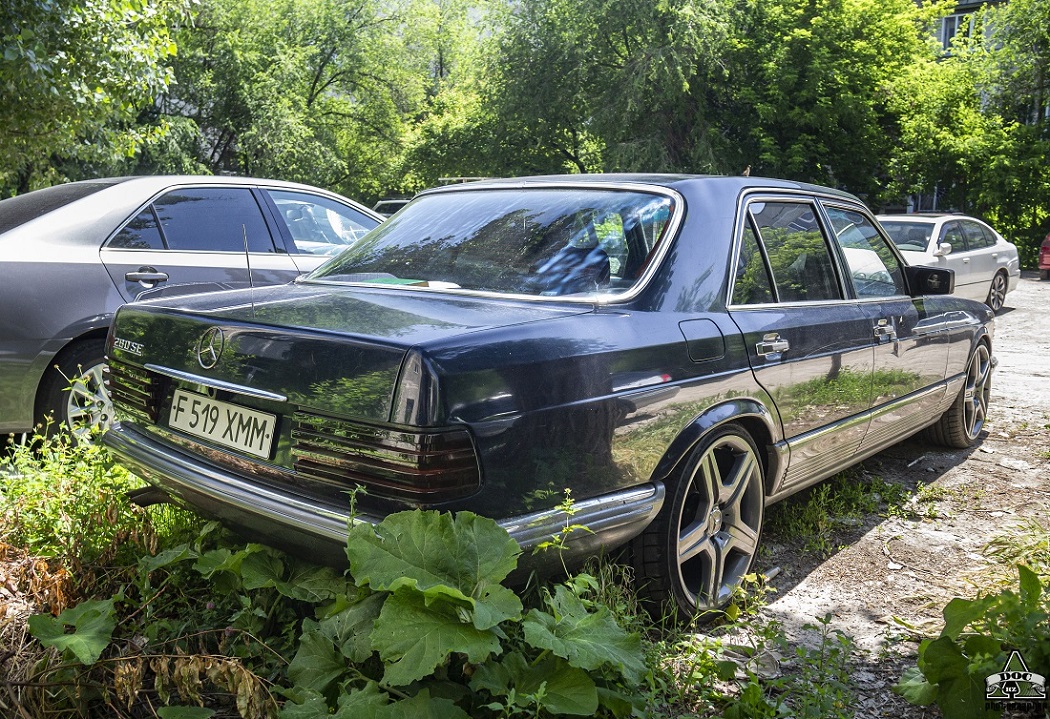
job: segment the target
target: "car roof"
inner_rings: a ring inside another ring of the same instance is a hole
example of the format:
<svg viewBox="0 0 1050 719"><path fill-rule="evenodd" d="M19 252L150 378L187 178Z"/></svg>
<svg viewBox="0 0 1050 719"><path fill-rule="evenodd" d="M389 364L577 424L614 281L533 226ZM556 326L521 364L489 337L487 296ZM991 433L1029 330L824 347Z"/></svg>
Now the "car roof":
<svg viewBox="0 0 1050 719"><path fill-rule="evenodd" d="M299 190L345 200L349 199L325 189L294 182L252 177L217 175L148 175L104 178L67 183L35 191L0 201L0 238L6 233L35 221L47 223L54 221L65 226L68 221L49 218L45 216L75 216L81 230L67 236L71 239L97 236L97 232L88 228L92 225L106 226L123 219L162 191L181 186L257 186L275 189ZM355 208L379 221L385 218L359 203L355 203Z"/></svg>
<svg viewBox="0 0 1050 719"><path fill-rule="evenodd" d="M424 191L421 195L440 193L469 191L477 189L496 189L540 187L554 185L648 185L681 191L685 194L699 190L715 190L735 195L750 189L785 189L839 197L859 202L857 197L841 190L795 181L761 177L649 173L603 173L591 174L547 175L515 178L497 178L439 187Z"/></svg>
<svg viewBox="0 0 1050 719"><path fill-rule="evenodd" d="M941 213L923 212L921 213L891 214L878 214L877 217L880 221L906 221L931 223L943 220L957 219L980 220L977 218L959 213Z"/></svg>

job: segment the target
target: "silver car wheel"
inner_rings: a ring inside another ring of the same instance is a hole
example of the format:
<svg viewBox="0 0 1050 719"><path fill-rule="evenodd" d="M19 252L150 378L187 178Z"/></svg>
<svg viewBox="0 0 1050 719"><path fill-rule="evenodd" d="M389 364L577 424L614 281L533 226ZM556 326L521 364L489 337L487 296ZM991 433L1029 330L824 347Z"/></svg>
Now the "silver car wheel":
<svg viewBox="0 0 1050 719"><path fill-rule="evenodd" d="M997 272L992 280L986 304L995 312L1001 310L1005 302L1005 297L1007 293L1007 281L1002 272Z"/></svg>
<svg viewBox="0 0 1050 719"><path fill-rule="evenodd" d="M728 602L750 568L758 548L763 511L762 466L751 443L736 433L730 433L716 439L704 452L677 503L679 510L676 518L678 583L681 591L700 611L722 607Z"/></svg>
<svg viewBox="0 0 1050 719"><path fill-rule="evenodd" d="M963 426L967 436L971 441L976 438L982 429L987 415L991 385L991 366L990 355L986 345L980 344L976 348L967 368L963 402Z"/></svg>
<svg viewBox="0 0 1050 719"><path fill-rule="evenodd" d="M79 439L88 440L96 427L102 430L107 429L112 422L113 416L112 402L103 380L104 363L99 363L83 369L81 373L72 380L67 396L65 416L73 435Z"/></svg>

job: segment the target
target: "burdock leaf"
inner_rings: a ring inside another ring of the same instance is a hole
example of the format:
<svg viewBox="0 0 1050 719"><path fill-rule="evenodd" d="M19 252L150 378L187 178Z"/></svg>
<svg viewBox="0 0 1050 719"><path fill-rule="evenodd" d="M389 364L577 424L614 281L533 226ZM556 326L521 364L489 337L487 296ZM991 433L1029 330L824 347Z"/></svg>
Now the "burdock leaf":
<svg viewBox="0 0 1050 719"><path fill-rule="evenodd" d="M606 607L600 607L592 613L567 587L559 585L554 596L548 598L548 602L554 611L554 615L534 609L530 611L523 622L526 642L535 647L548 650L565 659L573 666L592 671L606 664L620 670L625 678L636 683L645 671L644 657L640 638L623 630L616 622Z"/></svg>
<svg viewBox="0 0 1050 719"><path fill-rule="evenodd" d="M471 663L477 664L500 651L499 639L493 630L479 630L470 623L463 622L453 606L426 606L424 598L420 594L406 592L392 595L387 598L372 633L372 646L387 664L383 683L395 686L402 686L430 675L453 651L465 654Z"/></svg>
<svg viewBox="0 0 1050 719"><path fill-rule="evenodd" d="M520 548L504 529L492 520L465 511L454 515L429 511L411 511L390 515L376 526L356 525L351 529L346 550L352 576L359 585L392 592L407 588L423 593L428 606L437 601L471 609L474 627L483 631L503 621L520 618L521 604L516 595L499 583L516 567Z"/></svg>
<svg viewBox="0 0 1050 719"><path fill-rule="evenodd" d="M29 631L43 646L52 646L71 653L80 663L89 666L94 664L111 641L116 622L113 598L106 600L89 600L65 610L56 617L48 615L32 615L28 621ZM74 630L70 633L65 632L70 626Z"/></svg>

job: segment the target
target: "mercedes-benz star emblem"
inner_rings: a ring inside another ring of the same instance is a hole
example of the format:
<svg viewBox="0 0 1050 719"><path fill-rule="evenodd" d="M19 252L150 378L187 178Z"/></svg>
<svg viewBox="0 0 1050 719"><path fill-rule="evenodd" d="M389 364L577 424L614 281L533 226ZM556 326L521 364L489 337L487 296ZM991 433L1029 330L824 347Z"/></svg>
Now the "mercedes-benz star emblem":
<svg viewBox="0 0 1050 719"><path fill-rule="evenodd" d="M218 327L210 327L203 335L198 343L197 352L197 358L201 367L205 369L210 369L215 367L224 348L225 338L222 330Z"/></svg>

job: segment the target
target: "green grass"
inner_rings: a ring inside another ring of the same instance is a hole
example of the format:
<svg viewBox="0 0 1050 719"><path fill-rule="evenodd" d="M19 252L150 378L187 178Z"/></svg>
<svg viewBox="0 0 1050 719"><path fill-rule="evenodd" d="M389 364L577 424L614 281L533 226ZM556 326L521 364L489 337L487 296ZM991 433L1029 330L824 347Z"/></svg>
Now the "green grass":
<svg viewBox="0 0 1050 719"><path fill-rule="evenodd" d="M842 542L871 516L902 515L911 493L905 488L877 477L864 476L859 469L852 468L771 508L766 518L766 532L775 536L782 542L801 545L801 549L827 557L842 547Z"/></svg>
<svg viewBox="0 0 1050 719"><path fill-rule="evenodd" d="M260 566L290 579L320 570L281 554L249 545L191 514L165 505L143 509L128 502L126 492L143 484L112 461L103 447L75 444L61 436L27 445L11 445L0 471L0 539L71 578L67 601L52 605L28 583L22 588L27 598L39 600L36 610L75 607L86 614L45 615L36 623L81 638L98 650L98 659L87 666L72 660L68 650L50 649L30 638L0 649L10 654L0 705L18 707L32 716L75 717L152 717L165 705L164 717L277 717L286 698L303 696L289 674L290 661L301 653L304 622L324 617L325 604L289 596L288 586L258 580ZM727 621L704 627L704 636L647 614L638 603L630 570L613 563L595 563L566 582L570 592L593 612L603 606L624 630L643 636L646 680L631 689L640 711L654 718L692 716L777 716L788 710L798 717L838 716L836 707L849 704L841 677L851 649L848 639L818 622L811 627L817 650L792 647L778 624L760 618L769 590L755 577L738 596ZM785 655L792 671L774 676L761 669L762 656ZM493 716L554 716L522 709L507 700ZM552 585L523 595L527 612L553 591Z"/></svg>
<svg viewBox="0 0 1050 719"><path fill-rule="evenodd" d="M112 461L107 451L99 445L78 442L65 432L51 437L37 436L26 442L8 441L5 456L0 462L0 541L23 549L35 556L47 558L71 570L94 565L119 565L131 562L143 552L154 550L166 535L182 535L201 523L193 515L170 508L150 514L128 502L128 490L143 486L143 482Z"/></svg>

